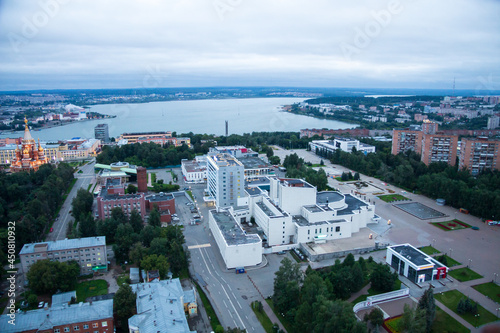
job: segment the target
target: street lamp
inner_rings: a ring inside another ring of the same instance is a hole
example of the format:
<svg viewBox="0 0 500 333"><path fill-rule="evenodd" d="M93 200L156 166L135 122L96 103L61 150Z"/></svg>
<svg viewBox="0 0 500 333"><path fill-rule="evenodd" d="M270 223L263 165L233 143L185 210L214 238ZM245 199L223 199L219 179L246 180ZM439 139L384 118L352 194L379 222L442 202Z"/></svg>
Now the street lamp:
<svg viewBox="0 0 500 333"><path fill-rule="evenodd" d="M467 267L471 268L472 259L468 259L469 263Z"/></svg>
<svg viewBox="0 0 500 333"><path fill-rule="evenodd" d="M477 328L478 324L478 319L479 321L480 314L477 314L475 315L476 321L475 327Z"/></svg>
<svg viewBox="0 0 500 333"><path fill-rule="evenodd" d="M436 240L434 239L432 239L432 247L435 247L435 244Z"/></svg>
<svg viewBox="0 0 500 333"><path fill-rule="evenodd" d="M500 308L498 308L496 309L497 315L497 319L499 316L499 312Z"/></svg>
<svg viewBox="0 0 500 333"><path fill-rule="evenodd" d="M494 277L494 283L496 283L496 279L498 276L498 274L497 273L493 273Z"/></svg>
<svg viewBox="0 0 500 333"><path fill-rule="evenodd" d="M452 248L449 249L450 253L450 258L452 255L452 250L453 252Z"/></svg>

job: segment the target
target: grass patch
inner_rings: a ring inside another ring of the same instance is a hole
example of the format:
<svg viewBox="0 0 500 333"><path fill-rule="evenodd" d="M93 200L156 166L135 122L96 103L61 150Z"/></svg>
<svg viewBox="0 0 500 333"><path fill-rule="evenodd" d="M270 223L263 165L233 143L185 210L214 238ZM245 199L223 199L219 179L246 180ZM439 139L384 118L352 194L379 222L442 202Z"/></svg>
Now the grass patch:
<svg viewBox="0 0 500 333"><path fill-rule="evenodd" d="M425 246L418 249L422 250L421 251L428 255L431 255L436 254L441 252L431 246Z"/></svg>
<svg viewBox="0 0 500 333"><path fill-rule="evenodd" d="M446 255L447 254L443 255L435 257L435 259L443 264L448 267L452 267L461 265L461 263L448 256Z"/></svg>
<svg viewBox="0 0 500 333"><path fill-rule="evenodd" d="M254 313L266 332L267 333L274 333L273 327L273 323L267 315L264 310L258 310L255 305L255 302L252 302L252 306L251 306Z"/></svg>
<svg viewBox="0 0 500 333"><path fill-rule="evenodd" d="M398 333L400 332L399 330L400 322L402 318L402 316L396 316L398 317L393 317L388 319L384 321L383 326L388 332L394 333Z"/></svg>
<svg viewBox="0 0 500 333"><path fill-rule="evenodd" d="M466 296L457 290L453 290L442 293L439 293L434 295L435 298L457 314L472 325L475 326L480 326L497 320L496 316L491 313L478 304L478 312L479 316L476 317L475 315L471 313L459 314L456 311L458 304L461 299L466 299Z"/></svg>
<svg viewBox="0 0 500 333"><path fill-rule="evenodd" d="M482 284L473 286L473 288L494 301L498 303L500 303L500 286L495 283L491 282L490 282Z"/></svg>
<svg viewBox="0 0 500 333"><path fill-rule="evenodd" d="M156 183L156 178L157 180L156 173L152 172L154 173L150 173L151 175L151 182L152 184Z"/></svg>
<svg viewBox="0 0 500 333"><path fill-rule="evenodd" d="M106 281L102 279L97 280L85 281L78 284L76 290L77 298L78 302L83 302L89 297L95 296L104 295L108 294L108 286Z"/></svg>
<svg viewBox="0 0 500 333"><path fill-rule="evenodd" d="M222 326L209 300L202 289L198 284L196 281L193 281L195 284L207 314L209 316L211 325L213 330L215 331L218 326Z"/></svg>
<svg viewBox="0 0 500 333"><path fill-rule="evenodd" d="M391 194L387 195L382 195L377 197L379 198L385 202L390 203L390 202L399 201L405 201L409 200L409 199L402 195L398 194Z"/></svg>
<svg viewBox="0 0 500 333"><path fill-rule="evenodd" d="M89 191L89 193L92 185L91 182L88 186L87 191Z"/></svg>
<svg viewBox="0 0 500 333"><path fill-rule="evenodd" d="M454 220L442 222L438 222L430 223L433 225L445 231L450 231L464 229L472 227L468 224L459 220L455 219Z"/></svg>
<svg viewBox="0 0 500 333"><path fill-rule="evenodd" d="M129 274L125 273L120 275L116 278L117 282L117 283L119 287L123 284L127 282L129 278Z"/></svg>
<svg viewBox="0 0 500 333"><path fill-rule="evenodd" d="M463 282L478 279L483 277L483 276L475 272L469 268L468 267L465 267L454 270L450 270L448 274L456 279L461 282Z"/></svg>
<svg viewBox="0 0 500 333"><path fill-rule="evenodd" d="M274 306L273 302L271 298L267 299L266 300L266 301L276 316L284 327L286 331L290 332L294 332L294 330L292 328L292 324L283 316L277 312Z"/></svg>
<svg viewBox="0 0 500 333"><path fill-rule="evenodd" d="M186 193L188 193L188 194L194 202L194 197L191 190L187 190Z"/></svg>
<svg viewBox="0 0 500 333"><path fill-rule="evenodd" d="M468 329L455 319L445 312L440 308L436 305L436 316L432 326L432 332L439 333L466 333L471 331Z"/></svg>

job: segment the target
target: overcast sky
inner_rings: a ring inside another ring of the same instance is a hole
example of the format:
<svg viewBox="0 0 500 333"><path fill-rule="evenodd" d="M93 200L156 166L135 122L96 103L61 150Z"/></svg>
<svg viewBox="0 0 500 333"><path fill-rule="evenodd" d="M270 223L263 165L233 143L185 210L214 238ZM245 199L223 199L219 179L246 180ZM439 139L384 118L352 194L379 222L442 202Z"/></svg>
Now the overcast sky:
<svg viewBox="0 0 500 333"><path fill-rule="evenodd" d="M352 1L322 0L65 0L0 0L0 90L71 88L122 88L202 86L273 86L394 88L451 88L455 77L457 89L500 89L500 0L356 0Z"/></svg>

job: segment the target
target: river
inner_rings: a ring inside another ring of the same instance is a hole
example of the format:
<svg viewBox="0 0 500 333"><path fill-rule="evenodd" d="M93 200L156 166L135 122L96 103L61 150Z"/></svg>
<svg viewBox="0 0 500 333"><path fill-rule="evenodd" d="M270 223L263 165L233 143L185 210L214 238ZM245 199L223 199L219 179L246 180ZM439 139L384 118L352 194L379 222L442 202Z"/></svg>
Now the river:
<svg viewBox="0 0 500 333"><path fill-rule="evenodd" d="M173 101L136 104L107 104L91 106L91 111L109 115L116 115L116 118L77 122L67 125L31 132L34 138L46 141L68 139L75 137L94 138L94 126L100 123L108 123L110 137L117 137L125 132L175 131L179 133L204 133L220 135L225 134L225 121L228 121L229 134L239 134L255 132L284 131L296 131L307 128L318 128L341 129L357 127L357 125L331 120L322 119L289 113L281 110L281 106L304 101L304 98L251 98L247 99L228 99ZM10 133L5 131L0 137L17 137L22 136L22 132Z"/></svg>

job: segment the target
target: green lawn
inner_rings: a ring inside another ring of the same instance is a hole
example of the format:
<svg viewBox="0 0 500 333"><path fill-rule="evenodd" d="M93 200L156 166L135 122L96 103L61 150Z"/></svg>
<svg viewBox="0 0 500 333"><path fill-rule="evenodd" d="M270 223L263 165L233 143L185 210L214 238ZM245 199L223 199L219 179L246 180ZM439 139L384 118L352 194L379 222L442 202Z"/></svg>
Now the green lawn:
<svg viewBox="0 0 500 333"><path fill-rule="evenodd" d="M479 274L475 272L467 267L463 267L455 270L450 270L448 274L453 277L459 281L463 282L481 278L484 277Z"/></svg>
<svg viewBox="0 0 500 333"><path fill-rule="evenodd" d="M85 281L78 284L76 290L77 298L78 302L83 302L89 297L95 296L104 295L108 294L108 286L106 281L102 279L97 280Z"/></svg>
<svg viewBox="0 0 500 333"><path fill-rule="evenodd" d="M480 326L497 320L496 316L491 313L478 304L478 312L479 316L476 318L474 314L468 313L462 315L457 313L461 317L472 325L475 326ZM461 298L466 299L466 296L457 290L452 290L442 293L438 293L433 296L451 310L456 313L457 306Z"/></svg>
<svg viewBox="0 0 500 333"><path fill-rule="evenodd" d="M498 303L500 303L500 286L495 283L491 282L473 286L473 288Z"/></svg>
<svg viewBox="0 0 500 333"><path fill-rule="evenodd" d="M127 273L125 273L120 275L116 278L118 286L121 286L122 284L126 283L128 278L129 278L129 274Z"/></svg>
<svg viewBox="0 0 500 333"><path fill-rule="evenodd" d="M188 194L191 198L194 202L194 197L192 193L192 191L188 190L185 192L188 193Z"/></svg>
<svg viewBox="0 0 500 333"><path fill-rule="evenodd" d="M390 202L399 201L409 200L409 199L402 195L398 194L390 194L386 195L382 195L377 197L384 201L390 203Z"/></svg>
<svg viewBox="0 0 500 333"><path fill-rule="evenodd" d="M448 267L452 267L461 265L461 263L446 255L441 255L443 256L438 256L434 258Z"/></svg>
<svg viewBox="0 0 500 333"><path fill-rule="evenodd" d="M425 246L418 249L422 250L421 251L428 255L432 255L435 254L440 253L440 251L431 246Z"/></svg>
<svg viewBox="0 0 500 333"><path fill-rule="evenodd" d="M215 331L218 326L221 326L220 322L210 302L204 292L202 288L195 282L196 287L201 299L206 312L210 319L210 323L212 327L213 330Z"/></svg>
<svg viewBox="0 0 500 333"><path fill-rule="evenodd" d="M263 327L266 332L267 333L274 333L273 328L273 324L272 322L267 315L264 310L260 311L256 310L252 303L252 309L256 316L259 321Z"/></svg>
<svg viewBox="0 0 500 333"><path fill-rule="evenodd" d="M437 306L436 307L436 316L434 322L432 326L432 332L437 333L466 333L471 331L461 324L447 313Z"/></svg>

